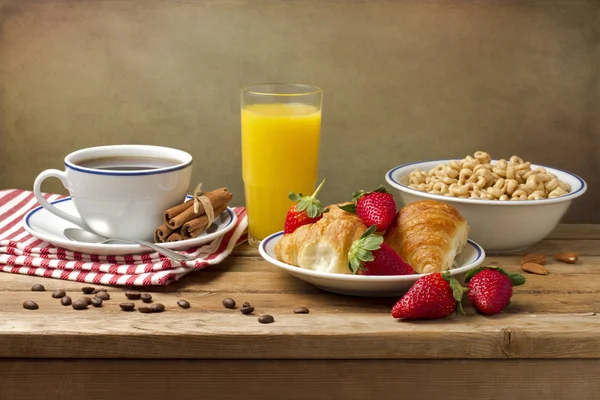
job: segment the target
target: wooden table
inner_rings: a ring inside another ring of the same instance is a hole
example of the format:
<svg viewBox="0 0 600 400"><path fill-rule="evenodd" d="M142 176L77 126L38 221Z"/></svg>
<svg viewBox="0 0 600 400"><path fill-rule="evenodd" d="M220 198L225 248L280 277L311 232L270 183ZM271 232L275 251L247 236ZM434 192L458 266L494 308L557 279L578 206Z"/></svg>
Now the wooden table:
<svg viewBox="0 0 600 400"><path fill-rule="evenodd" d="M263 261L255 250L243 244L221 265L193 274L166 288L154 288L153 298L167 307L161 315L119 311L118 303L124 301L123 288L109 288L112 298L101 308L76 311L51 298L51 290L62 287L77 299L83 284L12 274L0 274L0 400L19 399L267 399L409 399L600 399L600 225L562 225L546 240L529 250L550 255L560 251L572 251L581 255L578 264L566 265L548 258L548 276L528 275L527 285L516 287L511 306L498 316L483 317L467 307L467 316L432 321L398 322L389 315L395 299L367 299L328 294L290 276ZM232 297L239 303L250 302L257 310L249 317L221 305L224 297ZM519 256L488 256L486 262L519 271ZM21 307L27 298L39 302L40 309L32 312ZM267 325L257 323L260 314L272 314L277 322ZM190 301L192 308L185 310L175 305L180 298ZM44 283L47 292L30 292L32 284ZM310 315L293 314L294 307L309 307Z"/></svg>

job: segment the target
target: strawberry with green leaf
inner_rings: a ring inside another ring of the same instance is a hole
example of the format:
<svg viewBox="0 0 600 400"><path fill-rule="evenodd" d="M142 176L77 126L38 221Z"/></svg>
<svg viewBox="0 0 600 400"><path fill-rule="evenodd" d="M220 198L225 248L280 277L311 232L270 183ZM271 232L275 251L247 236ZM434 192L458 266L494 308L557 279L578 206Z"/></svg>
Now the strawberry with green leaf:
<svg viewBox="0 0 600 400"><path fill-rule="evenodd" d="M464 314L461 301L464 294L468 289L461 286L459 282L447 272L442 273L438 272L426 275L418 279L404 296L396 303L392 309L392 317L413 320L420 319L434 319L447 317L458 310L459 313Z"/></svg>
<svg viewBox="0 0 600 400"><path fill-rule="evenodd" d="M482 266L469 271L466 276L465 281L468 285L468 299L472 306L482 314L491 315L501 312L509 303L513 293L513 286L518 286L523 284L527 281L524 276L518 273L509 273L498 267L492 266Z"/></svg>
<svg viewBox="0 0 600 400"><path fill-rule="evenodd" d="M396 214L396 205L392 194L383 185L373 191L368 192L361 190L353 194L353 203L342 206L340 208L350 213L355 213L362 220L365 225L369 226L376 225L378 231L384 231L392 222Z"/></svg>
<svg viewBox="0 0 600 400"><path fill-rule="evenodd" d="M407 263L389 246L383 242L383 237L374 234L377 226L373 225L364 232L361 237L353 242L348 253L349 264L349 268L354 274L365 275L403 275L414 274L413 268Z"/></svg>
<svg viewBox="0 0 600 400"><path fill-rule="evenodd" d="M322 214L329 210L323 210L321 203L316 197L325 182L325 178L312 195L303 197L301 193L297 194L291 191L288 198L296 203L288 210L284 226L284 234L288 234L293 232L301 226L316 222L322 218Z"/></svg>

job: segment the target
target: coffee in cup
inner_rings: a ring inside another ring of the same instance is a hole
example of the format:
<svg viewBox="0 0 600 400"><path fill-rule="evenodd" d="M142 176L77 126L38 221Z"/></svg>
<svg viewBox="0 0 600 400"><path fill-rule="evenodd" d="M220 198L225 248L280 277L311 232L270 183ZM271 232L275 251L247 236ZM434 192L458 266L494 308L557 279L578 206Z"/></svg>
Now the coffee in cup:
<svg viewBox="0 0 600 400"><path fill-rule="evenodd" d="M64 160L65 171L50 169L39 174L34 183L34 193L39 203L51 213L80 227L110 238L145 240L151 240L156 227L162 224L162 215L165 210L184 201L191 180L192 166L192 156L184 151L165 147L144 145L115 145L88 148L76 151L66 156ZM48 177L57 177L69 192L79 216L69 214L51 205L42 195L41 184Z"/></svg>

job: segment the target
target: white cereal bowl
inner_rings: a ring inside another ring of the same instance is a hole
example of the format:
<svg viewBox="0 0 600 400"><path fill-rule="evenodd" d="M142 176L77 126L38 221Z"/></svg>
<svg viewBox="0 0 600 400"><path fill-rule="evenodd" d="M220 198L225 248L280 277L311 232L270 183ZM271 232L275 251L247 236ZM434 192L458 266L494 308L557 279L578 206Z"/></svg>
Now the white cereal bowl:
<svg viewBox="0 0 600 400"><path fill-rule="evenodd" d="M312 284L320 289L334 293L346 295L368 297L383 297L400 296L410 289L415 282L426 274L386 276L368 276L348 274L326 273L302 268L279 261L276 257L274 248L283 235L283 230L262 240L259 246L259 252L266 261L284 270L296 278ZM459 278L467 272L482 264L485 258L485 252L481 246L469 239L464 249L455 259L456 267L450 270L450 275Z"/></svg>
<svg viewBox="0 0 600 400"><path fill-rule="evenodd" d="M449 197L441 195L422 192L408 187L409 174L415 170L428 171L440 164L448 164L452 159L417 162L403 165L394 168L387 172L386 179L389 185L396 189L403 203L407 204L427 199L440 201L454 206L467 221L471 229L469 237L478 243L489 252L503 253L521 250L529 247L543 240L557 225L571 204L572 200L582 195L588 189L585 181L577 175L554 168L532 164L531 168L543 167L549 172L555 175L562 181L571 185L571 192L566 195L549 199L514 201L504 201Z"/></svg>

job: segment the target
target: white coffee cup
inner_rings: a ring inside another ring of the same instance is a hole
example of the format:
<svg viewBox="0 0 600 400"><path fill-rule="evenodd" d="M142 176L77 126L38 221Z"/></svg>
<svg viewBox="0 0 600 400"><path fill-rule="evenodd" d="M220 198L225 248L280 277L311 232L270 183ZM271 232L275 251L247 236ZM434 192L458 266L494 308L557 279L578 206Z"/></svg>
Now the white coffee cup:
<svg viewBox="0 0 600 400"><path fill-rule="evenodd" d="M154 230L163 223L163 214L165 210L184 201L190 184L192 171L192 156L184 151L165 147L144 145L114 145L88 148L76 151L66 156L64 160L65 171L53 169L45 170L38 175L34 183L34 194L39 203L51 213L80 227L110 238L152 240ZM78 165L92 159L106 159L112 157L131 157L169 160L171 165L152 169L126 170L108 170ZM43 196L41 190L41 183L48 177L58 178L69 192L79 216L69 214L51 205Z"/></svg>

